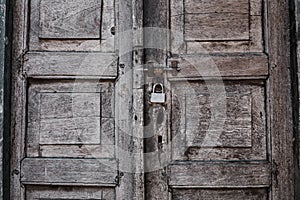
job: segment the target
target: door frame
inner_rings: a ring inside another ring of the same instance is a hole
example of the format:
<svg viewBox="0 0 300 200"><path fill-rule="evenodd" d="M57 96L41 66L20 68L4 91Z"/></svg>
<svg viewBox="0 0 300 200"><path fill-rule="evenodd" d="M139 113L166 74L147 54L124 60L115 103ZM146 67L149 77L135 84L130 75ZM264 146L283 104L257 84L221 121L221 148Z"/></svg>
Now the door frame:
<svg viewBox="0 0 300 200"><path fill-rule="evenodd" d="M290 195L289 199L295 199L299 198L299 165L299 132L298 127L299 115L299 111L297 64L297 54L296 43L297 39L296 30L296 23L295 0L267 0L268 9L265 13L267 18L267 27L266 32L268 39L266 44L269 55L269 66L270 74L268 82L269 88L267 89L269 106L268 107L268 124L271 135L271 144L273 144L271 149L272 171L272 182L277 183L272 185L272 199L284 199L288 193ZM22 61L22 44L14 42L22 38L23 23L14 23L14 34L10 34L12 6L8 6L6 12L7 36L9 39L7 47L5 50L6 60L5 69L13 68L11 74L8 69L4 76L8 77L13 76L12 80L19 76L18 67ZM4 130L4 153L3 157L4 167L3 172L5 181L4 188L4 198L9 199L9 185L10 174L15 175L17 171L15 171L16 163L13 162L13 158L11 158L12 167L8 173L9 161L8 163L10 136L13 139L18 139L18 128L22 128L22 124L17 123L19 119L19 114L24 114L19 106L12 106L11 113L11 124L12 128L9 130L10 123L5 123ZM22 8L13 5L15 17L14 21L23 20L22 12ZM138 14L141 4L142 0L134 0L132 5L135 5L134 12ZM10 45L14 46L12 61L12 65L9 64ZM20 98L12 95L13 105L19 105ZM140 27L142 23L139 19L135 18L134 24ZM13 81L14 91L22 86ZM7 105L9 104L10 93L5 93ZM10 122L10 115L5 115L5 122ZM10 80L6 78L5 84L10 85ZM7 0L7 5L12 4ZM136 46L140 45L138 41ZM8 109L9 105L4 107ZM5 113L10 112L7 109ZM9 92L9 88L5 91ZM135 16L142 16L140 14Z"/></svg>
<svg viewBox="0 0 300 200"><path fill-rule="evenodd" d="M12 59L11 55L12 47L12 41L13 19L12 21L13 9L12 2L8 0L4 0L0 2L1 9L0 19L0 90L2 90L1 97L1 106L3 109L1 114L0 112L0 121L1 129L0 127L1 135L1 143L0 148L1 154L0 159L0 174L0 184L2 188L0 188L0 198L9 199L10 187L10 154L11 134L10 128L11 102L11 92L10 94L11 86L11 63Z"/></svg>
<svg viewBox="0 0 300 200"><path fill-rule="evenodd" d="M269 75L267 92L268 112L268 126L271 136L271 147L272 183L271 189L272 199L285 199L289 195L288 199L299 199L299 170L299 132L298 128L299 114L299 100L298 87L297 64L297 50L296 19L295 0L267 0L267 27L266 34L268 35L267 46L269 57Z"/></svg>

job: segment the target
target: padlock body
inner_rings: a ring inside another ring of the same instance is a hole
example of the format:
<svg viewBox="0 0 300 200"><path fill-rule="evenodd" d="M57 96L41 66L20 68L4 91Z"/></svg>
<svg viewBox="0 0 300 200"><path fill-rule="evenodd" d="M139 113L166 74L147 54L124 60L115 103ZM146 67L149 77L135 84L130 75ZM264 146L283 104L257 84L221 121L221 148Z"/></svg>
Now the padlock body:
<svg viewBox="0 0 300 200"><path fill-rule="evenodd" d="M151 97L150 99L151 103L165 103L165 93L151 93Z"/></svg>

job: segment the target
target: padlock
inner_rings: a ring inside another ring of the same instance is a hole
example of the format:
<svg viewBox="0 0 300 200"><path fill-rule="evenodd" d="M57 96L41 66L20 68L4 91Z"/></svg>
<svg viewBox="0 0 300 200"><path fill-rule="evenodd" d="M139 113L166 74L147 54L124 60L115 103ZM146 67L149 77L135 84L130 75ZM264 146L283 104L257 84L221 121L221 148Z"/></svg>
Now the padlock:
<svg viewBox="0 0 300 200"><path fill-rule="evenodd" d="M165 95L164 91L163 84L159 83L157 83L153 85L153 87L150 100L152 104L153 103L165 103ZM161 92L157 93L156 91L156 87L159 86L161 87Z"/></svg>

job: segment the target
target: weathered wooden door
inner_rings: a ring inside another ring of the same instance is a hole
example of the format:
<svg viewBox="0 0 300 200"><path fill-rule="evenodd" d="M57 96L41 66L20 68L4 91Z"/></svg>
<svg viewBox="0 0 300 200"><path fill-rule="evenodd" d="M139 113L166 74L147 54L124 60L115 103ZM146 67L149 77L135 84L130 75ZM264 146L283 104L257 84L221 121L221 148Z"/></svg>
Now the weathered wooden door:
<svg viewBox="0 0 300 200"><path fill-rule="evenodd" d="M12 160L11 199L133 199L138 193L135 188L139 188L138 181L134 181L135 173L123 170L132 166L133 156L128 159L118 152L126 152L135 147L132 143L132 111L132 101L127 101L132 97L131 73L123 73L130 70L132 63L131 51L122 50L132 46L130 33L126 35L126 39L118 37L120 32L132 29L132 1L98 0L22 0L14 3L14 38L13 111ZM119 71L118 66L123 66Z"/></svg>
<svg viewBox="0 0 300 200"><path fill-rule="evenodd" d="M294 71L289 45L290 39L288 11L293 6L286 1L274 0L270 2L263 0L144 0L15 0L14 11L13 91L11 178L11 199L185 199L282 199L294 197L294 153L293 141L297 141L292 133L297 129L297 123L292 120L292 95ZM163 104L150 104L151 87L156 83L163 83L167 101ZM277 13L284 18L277 19Z"/></svg>
<svg viewBox="0 0 300 200"><path fill-rule="evenodd" d="M285 36L291 34L291 38L296 36L288 27L288 18L284 10L293 5L276 1L246 0L170 0L170 2L146 0L145 7L153 10L145 10L145 26L160 27L154 31L149 31L145 38L146 47L160 47L157 51L146 50L145 60L147 64L146 85L163 81L167 98L166 104L146 106L146 132L145 146L146 154L153 154L148 162L145 155L145 195L147 199L253 199L295 199L293 188L295 184L293 167L292 148L294 139L292 127L294 122L282 111L285 110L292 115L291 98L288 108L284 102L291 93L283 94L289 89L282 85L289 85L289 81L296 81L294 58L288 62L281 59L290 57L288 41L284 42ZM289 64L294 70L283 72ZM288 78L288 73L293 74L294 78ZM292 169L292 173L285 170L288 168ZM159 32L159 29L171 29ZM159 69L164 66L168 69Z"/></svg>

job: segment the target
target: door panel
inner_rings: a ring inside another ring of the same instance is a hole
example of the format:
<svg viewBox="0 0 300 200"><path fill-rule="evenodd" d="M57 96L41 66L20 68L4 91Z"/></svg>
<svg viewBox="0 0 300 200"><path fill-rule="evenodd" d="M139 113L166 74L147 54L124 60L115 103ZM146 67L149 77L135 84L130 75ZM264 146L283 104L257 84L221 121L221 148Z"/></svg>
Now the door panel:
<svg viewBox="0 0 300 200"><path fill-rule="evenodd" d="M262 32L263 28L262 24L263 20L262 16L262 11L263 5L261 0L247 0L239 1L235 0L225 1L219 1L215 0L211 1L183 0L171 0L170 7L170 23L171 29L173 32L171 45L173 53L186 53L190 54L195 53L203 53L203 51L214 52L225 52L229 53L236 52L263 52L263 37Z"/></svg>
<svg viewBox="0 0 300 200"><path fill-rule="evenodd" d="M51 81L43 82L38 80L30 82L28 94L28 107L27 150L27 155L31 157L70 157L115 158L114 147L115 142L114 123L114 86L112 82L72 81Z"/></svg>
<svg viewBox="0 0 300 200"><path fill-rule="evenodd" d="M30 37L29 50L59 51L95 51L114 52L114 40L112 36L111 29L114 29L116 23L115 8L115 1L107 0L92 0L88 1L82 0L66 0L62 1L58 0L36 0L34 1L30 1Z"/></svg>
<svg viewBox="0 0 300 200"><path fill-rule="evenodd" d="M117 154L117 146L122 142L116 130L116 111L122 109L118 105L126 99L126 95L115 97L120 93L118 84L124 82L123 77L119 77L118 70L120 57L115 36L117 32L116 25L118 21L116 13L132 14L124 10L124 5L119 7L118 1L104 0L34 0L16 2L17 9L15 19L15 29L21 36L16 38L15 48L22 48L22 55L13 55L22 59L15 65L20 68L14 73L17 101L15 98L15 104L24 113L16 115L19 120L16 124L18 130L14 132L13 172L12 199L121 199L116 196L132 199L134 193L132 176L119 171L124 168ZM118 186L123 176L127 184L122 186L122 191ZM129 112L123 112L123 117L129 120ZM121 26L131 26L130 19ZM130 129L124 134L130 135ZM130 138L123 141L129 142ZM124 119L122 123L128 123ZM25 150L19 152L17 149ZM131 88L127 88L130 93ZM123 104L123 109L127 109Z"/></svg>
<svg viewBox="0 0 300 200"><path fill-rule="evenodd" d="M244 82L246 81L228 81L220 82L188 81L182 82L178 81L171 85L172 91L172 160L262 160L266 160L266 150L267 146L266 141L265 115L264 96L264 82L260 81ZM220 84L224 84L226 95L225 99L222 95L217 99L213 97L215 91L208 89ZM226 113L222 114L222 107L217 106L226 100ZM217 123L223 123L223 126L213 126L217 119ZM216 117L219 113L220 117Z"/></svg>
<svg viewBox="0 0 300 200"><path fill-rule="evenodd" d="M168 183L171 199L268 199L271 175L271 165L268 159L269 151L266 108L266 97L267 80L269 72L268 57L264 50L263 15L263 1L258 0L228 1L171 0L170 11L171 41L171 50L173 57L168 59L168 66L177 65L179 71L167 73L170 88L171 122L170 142L171 148L171 162L167 165Z"/></svg>

